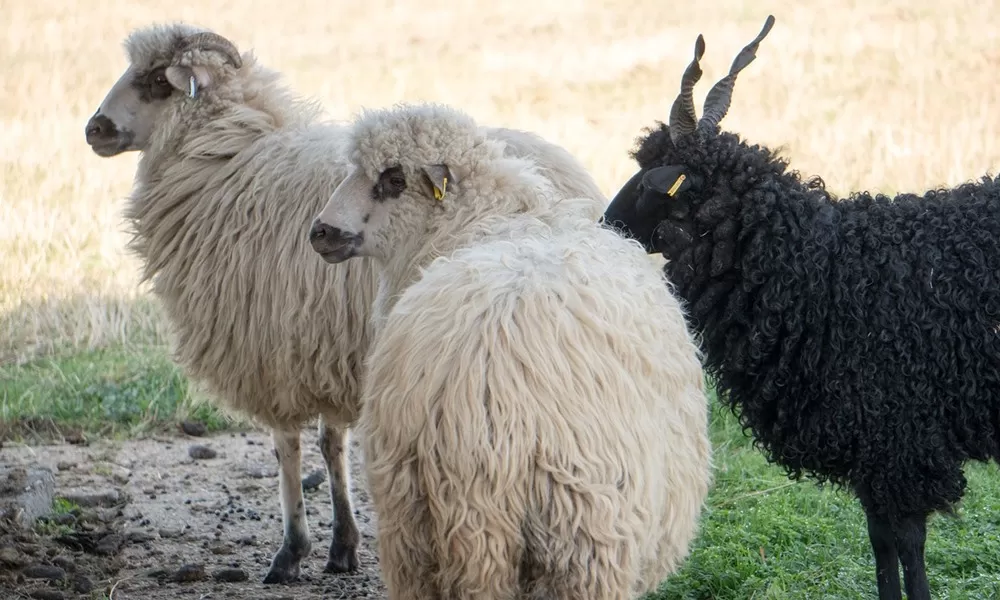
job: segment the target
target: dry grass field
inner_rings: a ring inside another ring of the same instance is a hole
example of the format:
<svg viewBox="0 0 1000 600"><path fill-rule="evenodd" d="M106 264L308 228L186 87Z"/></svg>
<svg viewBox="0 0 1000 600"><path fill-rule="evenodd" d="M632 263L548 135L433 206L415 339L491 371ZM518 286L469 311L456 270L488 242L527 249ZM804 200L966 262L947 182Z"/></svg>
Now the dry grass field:
<svg viewBox="0 0 1000 600"><path fill-rule="evenodd" d="M1000 3L995 1L847 0L681 2L677 0L425 1L211 0L189 3L148 0L68 3L56 0L1 0L0 70L4 88L0 105L0 421L46 411L47 393L74 395L72 378L102 378L100 368L147 371L178 380L163 350L168 334L158 307L137 280L137 261L126 253L121 208L131 186L137 155L97 158L84 142L84 125L126 65L120 42L133 27L178 19L211 27L286 75L291 87L322 102L331 118L348 119L360 108L416 100L439 100L465 109L482 122L533 130L571 150L589 168L608 196L635 170L627 153L643 128L666 118L698 33L706 35L705 75L695 92L697 105L770 12L778 20L753 63L740 77L724 127L757 142L781 148L799 172L822 175L830 189L842 194L859 187L888 192L956 184L1000 167ZM663 593L670 598L853 598L874 594L874 577L860 514L852 500L801 484L738 504L745 495L786 485L741 439L728 420L715 431L720 472L713 510L731 521L707 521L706 534L687 571ZM991 467L972 472L966 524L932 532L928 562L933 589L949 598L996 598L1000 567L1000 509L990 497L1000 495L1000 475ZM73 355L101 356L117 352L108 362L73 363ZM965 548L974 554L950 571L942 566ZM813 533L788 533L789 522L817 526ZM132 354L147 357L139 366L122 366ZM782 559L768 543L800 554Z"/></svg>
<svg viewBox="0 0 1000 600"><path fill-rule="evenodd" d="M567 147L586 164L606 193L613 194L634 167L626 153L640 129L666 116L698 32L706 35L705 77L695 93L698 103L771 11L778 24L761 49L758 61L741 76L725 126L759 142L781 147L801 172L822 175L838 193L861 186L888 191L957 183L1000 165L1000 84L995 67L1000 61L995 2L904 0L874 3L846 0L801 3L717 1L695 4L666 0L623 3L614 0L369 2L270 1L177 3L154 0L69 5L56 0L3 0L5 30L0 47L5 92L0 99L0 362L21 361L49 352L125 341L159 341L164 334L158 313L136 285L136 262L124 252L120 209L131 184L136 156L100 159L84 144L83 125L126 65L120 43L130 29L156 21L186 20L214 28L284 72L295 89L321 100L332 118L348 118L360 107L410 100L438 100L465 108L482 121L532 129Z"/></svg>

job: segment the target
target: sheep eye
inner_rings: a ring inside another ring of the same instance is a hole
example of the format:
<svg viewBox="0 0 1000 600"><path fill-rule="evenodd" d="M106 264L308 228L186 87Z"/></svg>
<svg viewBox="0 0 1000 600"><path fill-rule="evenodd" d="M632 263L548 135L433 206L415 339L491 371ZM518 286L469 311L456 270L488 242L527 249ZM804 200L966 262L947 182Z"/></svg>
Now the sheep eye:
<svg viewBox="0 0 1000 600"><path fill-rule="evenodd" d="M162 87L169 85L169 81L167 79L164 74L160 74L155 77L154 83L159 86Z"/></svg>
<svg viewBox="0 0 1000 600"><path fill-rule="evenodd" d="M376 186L376 195L378 199L398 198L406 190L406 181L404 176L400 167L391 167L382 173Z"/></svg>

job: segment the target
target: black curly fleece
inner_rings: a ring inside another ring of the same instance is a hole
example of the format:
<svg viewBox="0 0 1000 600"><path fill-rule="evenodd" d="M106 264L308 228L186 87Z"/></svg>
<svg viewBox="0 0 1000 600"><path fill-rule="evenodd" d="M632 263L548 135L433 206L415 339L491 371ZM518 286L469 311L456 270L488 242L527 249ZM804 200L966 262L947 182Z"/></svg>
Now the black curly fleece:
<svg viewBox="0 0 1000 600"><path fill-rule="evenodd" d="M807 473L820 481L853 488L870 511L889 518L947 510L962 497L966 483L961 467L966 459L1000 458L1000 182L989 177L953 188L890 197L859 192L841 200L834 199L818 177L805 182L767 148L744 144L734 133L702 132L674 147L664 124L641 140L633 156L643 169L663 165L683 165L703 183L673 199L660 195L651 239L641 240L670 260L664 269L687 304L692 324L700 333L708 373L716 379L719 392L770 459L796 479Z"/></svg>

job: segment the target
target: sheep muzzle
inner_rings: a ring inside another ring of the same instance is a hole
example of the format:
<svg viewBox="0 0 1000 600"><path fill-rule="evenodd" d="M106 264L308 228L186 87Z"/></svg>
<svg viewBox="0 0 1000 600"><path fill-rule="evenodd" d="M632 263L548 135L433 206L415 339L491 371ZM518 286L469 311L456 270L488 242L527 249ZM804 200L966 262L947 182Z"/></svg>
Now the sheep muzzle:
<svg viewBox="0 0 1000 600"><path fill-rule="evenodd" d="M363 234L358 234L347 232L316 219L309 231L309 240L313 250L317 253L327 262L333 264L342 262L356 255L357 251L363 240Z"/></svg>

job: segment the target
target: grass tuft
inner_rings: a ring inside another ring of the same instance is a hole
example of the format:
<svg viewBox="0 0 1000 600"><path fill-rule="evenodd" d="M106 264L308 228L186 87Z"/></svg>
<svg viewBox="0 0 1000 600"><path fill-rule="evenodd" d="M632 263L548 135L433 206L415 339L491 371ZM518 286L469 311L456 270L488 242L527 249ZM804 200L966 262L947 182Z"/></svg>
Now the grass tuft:
<svg viewBox="0 0 1000 600"><path fill-rule="evenodd" d="M136 435L162 429L183 419L203 421L209 430L221 430L237 422L196 394L186 378L162 347L113 346L95 350L37 359L20 366L10 365L0 366L0 436L10 439L43 439L63 437L76 438L80 433L103 436Z"/></svg>

